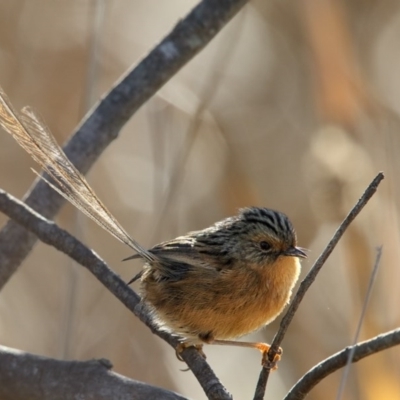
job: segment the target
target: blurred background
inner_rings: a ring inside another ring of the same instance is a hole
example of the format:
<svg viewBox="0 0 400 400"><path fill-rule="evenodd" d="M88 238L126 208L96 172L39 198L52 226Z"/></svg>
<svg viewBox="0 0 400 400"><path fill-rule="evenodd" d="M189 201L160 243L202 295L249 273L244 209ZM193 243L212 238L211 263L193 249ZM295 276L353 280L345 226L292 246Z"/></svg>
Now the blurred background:
<svg viewBox="0 0 400 400"><path fill-rule="evenodd" d="M138 111L87 176L100 198L134 238L147 247L192 230L201 229L244 206L255 205L278 209L289 215L297 229L299 245L310 249L309 259L303 262L302 278L373 177L381 170L387 175L381 187L345 235L306 296L283 343L284 356L268 385L267 398L281 398L308 369L332 354L352 344L378 248L383 244L383 255L359 340L364 340L400 325L399 214L400 86L400 3L396 1L318 0L282 1L252 0L208 46ZM60 143L65 141L94 102L112 87L116 80L150 51L197 2L193 1L100 0L67 2L0 0L0 84L18 109L29 104L41 114ZM37 354L64 359L110 358L116 372L182 393L193 399L206 399L196 380L175 357L175 352L143 326L88 272L51 247L39 243L0 294L0 343ZM400 399L400 349L393 348L352 365L342 399ZM211 366L237 400L252 398L260 369L260 355L253 350L210 346L205 349ZM140 262L120 262L132 252L66 204L56 221L98 252L123 279L128 280L141 268ZM24 197L34 178L31 159L6 133L0 132L0 187L18 197ZM341 370L320 383L310 394L309 399L335 399L342 375ZM271 341L280 319L247 339Z"/></svg>

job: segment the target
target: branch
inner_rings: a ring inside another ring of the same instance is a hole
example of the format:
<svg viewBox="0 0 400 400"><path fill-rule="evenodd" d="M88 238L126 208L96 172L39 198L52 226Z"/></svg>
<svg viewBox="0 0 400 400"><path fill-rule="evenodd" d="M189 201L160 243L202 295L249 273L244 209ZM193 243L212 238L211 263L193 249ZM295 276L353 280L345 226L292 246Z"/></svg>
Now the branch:
<svg viewBox="0 0 400 400"><path fill-rule="evenodd" d="M366 357L378 352L400 344L400 328L399 328L377 336L371 339L346 348L323 361L314 367L301 378L292 388L287 395L284 400L302 400L311 390L315 386L323 379L327 376L346 365L347 362L351 354L354 353L352 360L352 362L356 362Z"/></svg>
<svg viewBox="0 0 400 400"><path fill-rule="evenodd" d="M66 155L82 173L86 173L108 145L117 137L120 129L148 99L152 96L191 59L202 50L248 1L246 0L203 0L182 20L173 29L135 68L127 72L110 92L97 104L85 118L73 136L64 148ZM37 239L10 220L0 233L0 289L2 288L31 250ZM26 199L26 203L47 218L52 218L59 210L65 201L42 181L35 183Z"/></svg>
<svg viewBox="0 0 400 400"><path fill-rule="evenodd" d="M384 175L380 172L374 179L367 188L364 193L350 212L343 221L326 247L314 264L310 271L301 283L298 290L280 324L280 328L274 338L268 355L271 362L272 362L291 322L305 294L315 279L322 267L344 233L351 223L361 211L376 191L380 182L384 179ZM263 400L265 391L268 380L270 369L264 367L260 374L255 393L254 400Z"/></svg>
<svg viewBox="0 0 400 400"><path fill-rule="evenodd" d="M0 346L0 399L5 400L43 400L72 399L81 398L87 400L107 400L117 398L121 400L141 400L154 399L177 400L188 400L178 394L147 384L127 378L111 371L112 366L108 360L92 360L83 362L73 361L63 361L35 355Z"/></svg>
<svg viewBox="0 0 400 400"><path fill-rule="evenodd" d="M138 294L129 287L119 276L115 274L97 254L88 248L73 236L36 212L4 191L0 189L0 211L36 235L41 241L54 247L67 255L78 263L86 268L112 293L131 311L157 335L175 348L178 343L178 338L158 329L152 322ZM209 399L230 400L231 397L202 356L192 347L185 350L181 355L195 375Z"/></svg>

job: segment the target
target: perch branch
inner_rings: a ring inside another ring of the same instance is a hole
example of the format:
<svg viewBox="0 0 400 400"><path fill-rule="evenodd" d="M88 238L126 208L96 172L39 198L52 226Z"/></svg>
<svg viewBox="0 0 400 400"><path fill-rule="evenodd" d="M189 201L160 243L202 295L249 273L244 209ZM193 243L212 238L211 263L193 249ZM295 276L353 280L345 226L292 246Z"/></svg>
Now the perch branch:
<svg viewBox="0 0 400 400"><path fill-rule="evenodd" d="M269 354L269 358L272 362L274 358L289 326L305 294L315 279L322 267L344 233L352 222L365 206L376 191L380 183L384 178L384 174L380 172L372 181L356 204L343 221L326 247L314 264L310 271L301 283L298 290L291 303L286 313L280 323L279 329L272 342ZM263 400L270 370L264 367L261 371L254 396L254 400Z"/></svg>
<svg viewBox="0 0 400 400"><path fill-rule="evenodd" d="M113 272L99 256L66 231L57 226L54 222L48 220L17 199L0 189L0 211L36 235L41 241L54 247L67 255L78 263L86 268L112 293L131 311L156 334L175 348L178 343L178 338L158 329L152 322L138 294L134 291L117 275ZM231 397L202 356L192 347L185 350L181 355L195 375L209 399L230 400Z"/></svg>

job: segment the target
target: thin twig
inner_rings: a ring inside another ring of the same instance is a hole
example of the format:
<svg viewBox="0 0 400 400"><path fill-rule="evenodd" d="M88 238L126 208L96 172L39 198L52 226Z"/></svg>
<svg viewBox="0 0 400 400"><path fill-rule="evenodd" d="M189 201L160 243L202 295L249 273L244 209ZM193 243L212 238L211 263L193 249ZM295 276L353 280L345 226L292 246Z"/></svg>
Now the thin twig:
<svg viewBox="0 0 400 400"><path fill-rule="evenodd" d="M178 338L158 329L153 323L147 312L145 305L141 303L139 295L128 286L119 276L114 273L98 255L52 221L48 220L11 195L0 189L0 211L36 235L41 241L54 247L67 255L78 263L86 268L112 293L131 311L158 336L175 348L178 343ZM180 354L195 375L209 399L231 400L231 397L202 356L193 348L188 348Z"/></svg>
<svg viewBox="0 0 400 400"><path fill-rule="evenodd" d="M336 398L336 400L340 400L342 396L344 390L345 384L347 380L355 350L354 345L356 345L358 341L362 326L365 316L370 297L380 263L382 252L382 245L377 250L376 259L371 274L361 313L360 317L354 338L352 343L353 347L353 351L350 351L348 360L345 367Z"/></svg>
<svg viewBox="0 0 400 400"><path fill-rule="evenodd" d="M247 2L247 0L203 0L183 19L172 30L136 67L126 73L107 95L98 103L82 122L74 135L64 147L64 152L81 173L86 173L105 149L118 135L121 128L143 104L161 88L172 76L205 47ZM36 241L35 237L10 221L0 232L0 289L2 288L31 250ZM65 201L43 182L36 182L26 198L26 203L47 218L52 218L59 210Z"/></svg>
<svg viewBox="0 0 400 400"><path fill-rule="evenodd" d="M400 328L399 328L374 337L366 341L358 343L357 345L348 347L326 359L314 367L301 378L290 390L284 400L302 400L311 390L315 386L323 379L332 373L345 366L351 353L353 356L351 362L356 362L375 353L382 351L400 344Z"/></svg>
<svg viewBox="0 0 400 400"><path fill-rule="evenodd" d="M310 271L301 283L299 288L280 324L280 327L272 342L268 356L272 363L275 356L289 326L304 296L308 289L314 281L318 273L350 224L356 217L375 193L380 182L385 178L381 171L372 181L356 204L343 221L326 247L314 264ZM270 369L263 368L260 374L258 382L255 391L254 400L263 400L266 387L268 380Z"/></svg>

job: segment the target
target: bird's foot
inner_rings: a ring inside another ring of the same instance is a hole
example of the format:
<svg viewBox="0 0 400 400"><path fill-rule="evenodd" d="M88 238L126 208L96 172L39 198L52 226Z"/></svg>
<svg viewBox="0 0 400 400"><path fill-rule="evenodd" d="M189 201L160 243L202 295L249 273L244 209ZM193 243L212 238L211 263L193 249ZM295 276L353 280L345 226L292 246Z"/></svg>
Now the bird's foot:
<svg viewBox="0 0 400 400"><path fill-rule="evenodd" d="M270 346L264 343L257 343L257 347L262 353L262 358L261 365L265 368L274 371L278 369L277 363L281 358L283 351L281 347L279 347L272 361L269 359L268 355L270 348Z"/></svg>
<svg viewBox="0 0 400 400"><path fill-rule="evenodd" d="M205 360L206 358L206 356L203 350L203 345L201 344L193 344L189 342L180 342L177 346L175 350L176 352L176 356L180 361L184 362L184 361L180 353L182 353L186 348L190 347L194 347Z"/></svg>

